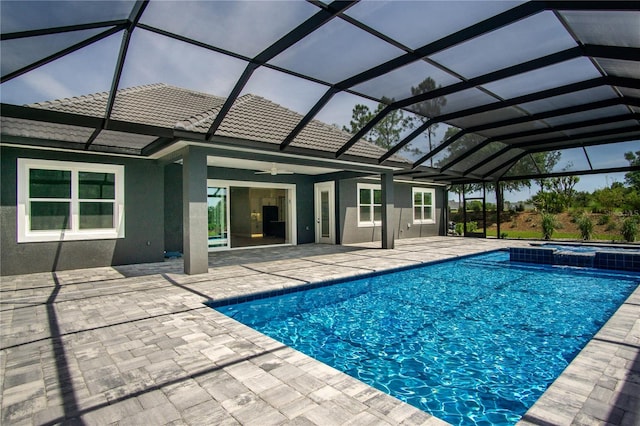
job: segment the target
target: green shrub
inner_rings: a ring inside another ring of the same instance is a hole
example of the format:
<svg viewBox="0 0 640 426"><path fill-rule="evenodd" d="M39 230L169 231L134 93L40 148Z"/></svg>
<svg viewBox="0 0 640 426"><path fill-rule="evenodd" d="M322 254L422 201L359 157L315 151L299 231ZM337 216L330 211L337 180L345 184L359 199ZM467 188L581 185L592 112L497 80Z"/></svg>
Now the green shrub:
<svg viewBox="0 0 640 426"><path fill-rule="evenodd" d="M597 201L595 200L593 200L589 202L589 207L593 213L603 213L605 210L601 204Z"/></svg>
<svg viewBox="0 0 640 426"><path fill-rule="evenodd" d="M473 221L469 222L467 222L466 230L468 234L469 233L474 232L478 230L478 226L477 222ZM455 233L458 235L464 235L464 224L465 223L459 222L455 224Z"/></svg>
<svg viewBox="0 0 640 426"><path fill-rule="evenodd" d="M622 224L621 229L621 234L626 242L634 242L637 236L640 227L639 224L640 220L640 216L632 216L625 219Z"/></svg>
<svg viewBox="0 0 640 426"><path fill-rule="evenodd" d="M542 219L541 223L542 229L542 235L545 240L550 240L555 230L557 224L556 219L554 215L549 213L542 213Z"/></svg>
<svg viewBox="0 0 640 426"><path fill-rule="evenodd" d="M577 221L577 226L580 231L583 240L591 240L593 233L593 226L594 228L593 222L589 216L584 213Z"/></svg>
<svg viewBox="0 0 640 426"><path fill-rule="evenodd" d="M600 226L609 224L611 220L611 216L609 214L605 214L603 215L602 215L598 218L597 223Z"/></svg>
<svg viewBox="0 0 640 426"><path fill-rule="evenodd" d="M542 192L542 191L531 197L534 204L539 210L551 213L561 213L564 211L566 202L561 194L554 192Z"/></svg>
<svg viewBox="0 0 640 426"><path fill-rule="evenodd" d="M500 239L506 239L508 236L509 235L505 232L501 232L500 235Z"/></svg>
<svg viewBox="0 0 640 426"><path fill-rule="evenodd" d="M615 221L614 223L613 221L609 223L608 223L605 229L607 231L615 231L618 227L618 226Z"/></svg>
<svg viewBox="0 0 640 426"><path fill-rule="evenodd" d="M461 222L457 222L455 225L455 233L458 235L463 235L464 233L464 224Z"/></svg>
<svg viewBox="0 0 640 426"><path fill-rule="evenodd" d="M575 208L570 211L570 222L573 223L577 223L580 217L581 217L585 214L584 209L580 208Z"/></svg>

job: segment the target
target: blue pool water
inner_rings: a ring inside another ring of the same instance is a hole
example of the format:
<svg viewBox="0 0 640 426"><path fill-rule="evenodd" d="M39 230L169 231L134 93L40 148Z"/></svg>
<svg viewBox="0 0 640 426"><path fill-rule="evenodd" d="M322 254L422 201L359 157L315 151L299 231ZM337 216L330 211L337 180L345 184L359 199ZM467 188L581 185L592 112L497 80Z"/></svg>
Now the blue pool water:
<svg viewBox="0 0 640 426"><path fill-rule="evenodd" d="M319 360L455 425L512 425L520 418L639 284L640 276L569 268L509 263L509 253L497 252L356 280L284 295L216 308L221 312Z"/></svg>

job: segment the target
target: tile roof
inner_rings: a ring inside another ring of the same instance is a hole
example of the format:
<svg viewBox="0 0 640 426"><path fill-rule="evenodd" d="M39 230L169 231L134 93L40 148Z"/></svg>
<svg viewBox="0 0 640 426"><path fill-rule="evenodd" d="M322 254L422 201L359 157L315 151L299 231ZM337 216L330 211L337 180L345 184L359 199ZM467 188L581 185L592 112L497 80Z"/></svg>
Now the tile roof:
<svg viewBox="0 0 640 426"><path fill-rule="evenodd" d="M161 83L118 90L111 115L112 119L186 131L206 134L224 103L224 98ZM259 96L248 94L237 99L216 132L216 136L228 137L270 143L279 145L304 116ZM294 140L290 146L330 152L335 152L349 140L351 135L333 126L313 119ZM104 116L108 99L108 92L94 94L39 103L28 105L31 107L100 117ZM383 148L364 140L359 140L346 154L369 158L378 158L386 152ZM391 160L407 162L404 158L394 156ZM135 147L140 148L139 141Z"/></svg>
<svg viewBox="0 0 640 426"><path fill-rule="evenodd" d="M111 115L111 119L169 128L173 128L177 122L185 118L222 105L226 99L186 89L179 88L161 83L118 90ZM99 117L103 117L105 113L108 99L108 91L82 96L38 103L28 105L32 107Z"/></svg>
<svg viewBox="0 0 640 426"><path fill-rule="evenodd" d="M48 140L65 141L73 143L85 143L94 131L89 128L52 123L46 123L23 119L7 117L0 117L0 126L3 135L8 135L32 139Z"/></svg>

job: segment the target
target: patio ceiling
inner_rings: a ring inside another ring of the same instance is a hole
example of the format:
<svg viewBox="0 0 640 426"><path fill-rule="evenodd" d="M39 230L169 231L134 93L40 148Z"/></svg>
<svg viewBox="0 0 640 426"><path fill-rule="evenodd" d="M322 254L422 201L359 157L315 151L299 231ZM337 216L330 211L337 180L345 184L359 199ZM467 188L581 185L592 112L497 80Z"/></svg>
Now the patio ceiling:
<svg viewBox="0 0 640 426"><path fill-rule="evenodd" d="M399 111L413 122L379 159L361 158L362 162L396 167L403 178L457 183L636 170L624 157L625 152L640 150L640 3L632 1L434 1L290 2L272 1L238 2L210 1L54 1L40 2L2 1L1 116L35 126L44 123L66 129L90 129L82 144L65 139L62 130L57 137L34 140L37 145L132 154L122 141L130 138L143 147L135 155L152 156L181 141L232 145L237 142L220 136L219 129L238 97L248 93L259 95L301 114L274 150L283 153L306 153L304 148L293 142L314 119L348 127L354 105L363 104L376 114L354 135L329 157L354 160L350 149L361 139L372 139L377 126ZM206 132L186 135L174 129L112 119L119 89L162 82L226 98ZM108 94L104 109L98 113L46 111L33 103L97 92ZM110 147L97 147L93 141L108 132L117 132L120 142ZM552 151L561 153L553 164L542 164L539 154ZM18 143L20 138L13 137L3 124L3 139ZM397 163L398 155L408 160Z"/></svg>

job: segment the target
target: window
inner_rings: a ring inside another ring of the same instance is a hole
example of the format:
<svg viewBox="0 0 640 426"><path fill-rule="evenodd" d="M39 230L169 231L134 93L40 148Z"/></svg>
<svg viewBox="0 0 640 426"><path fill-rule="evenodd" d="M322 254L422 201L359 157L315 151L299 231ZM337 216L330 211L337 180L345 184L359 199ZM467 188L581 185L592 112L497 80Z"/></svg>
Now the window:
<svg viewBox="0 0 640 426"><path fill-rule="evenodd" d="M358 184L358 226L372 226L381 225L382 217L382 195L380 185L366 184Z"/></svg>
<svg viewBox="0 0 640 426"><path fill-rule="evenodd" d="M18 242L62 241L71 240L120 238L124 238L124 166L27 159L18 159Z"/></svg>
<svg viewBox="0 0 640 426"><path fill-rule="evenodd" d="M435 192L433 189L419 188L413 188L413 222L417 224L431 224L435 223L435 210L434 206Z"/></svg>

